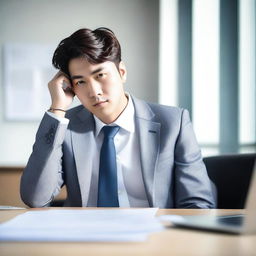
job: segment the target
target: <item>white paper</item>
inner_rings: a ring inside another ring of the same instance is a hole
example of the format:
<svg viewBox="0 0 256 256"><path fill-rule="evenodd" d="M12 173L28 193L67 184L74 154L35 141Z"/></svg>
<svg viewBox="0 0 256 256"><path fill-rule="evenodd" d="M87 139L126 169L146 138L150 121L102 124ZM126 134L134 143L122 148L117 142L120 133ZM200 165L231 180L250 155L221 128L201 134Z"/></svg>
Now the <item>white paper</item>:
<svg viewBox="0 0 256 256"><path fill-rule="evenodd" d="M184 220L183 216L179 215L162 215L158 217L159 220L164 222L168 222L179 221Z"/></svg>
<svg viewBox="0 0 256 256"><path fill-rule="evenodd" d="M15 210L24 209L24 210L27 208L19 207L12 206L6 205L0 205L0 210Z"/></svg>
<svg viewBox="0 0 256 256"><path fill-rule="evenodd" d="M146 209L120 209L98 210L54 210L30 211L20 215L7 222L0 224L0 241L145 241L147 237L150 233L164 230L162 225L155 216L157 209L155 208L148 208Z"/></svg>

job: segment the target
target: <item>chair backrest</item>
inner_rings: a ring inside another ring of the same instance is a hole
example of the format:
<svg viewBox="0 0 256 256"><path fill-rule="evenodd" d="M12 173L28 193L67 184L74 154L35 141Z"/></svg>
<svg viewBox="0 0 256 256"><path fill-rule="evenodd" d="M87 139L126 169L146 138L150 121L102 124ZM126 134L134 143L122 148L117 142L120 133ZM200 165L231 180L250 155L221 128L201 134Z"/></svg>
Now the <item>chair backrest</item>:
<svg viewBox="0 0 256 256"><path fill-rule="evenodd" d="M252 173L254 162L256 158L256 154L234 154L230 155L223 155L207 157L204 158L204 162L206 166L208 173L209 177L215 185L217 189L217 208L222 209L240 209L244 208L247 194L249 186Z"/></svg>

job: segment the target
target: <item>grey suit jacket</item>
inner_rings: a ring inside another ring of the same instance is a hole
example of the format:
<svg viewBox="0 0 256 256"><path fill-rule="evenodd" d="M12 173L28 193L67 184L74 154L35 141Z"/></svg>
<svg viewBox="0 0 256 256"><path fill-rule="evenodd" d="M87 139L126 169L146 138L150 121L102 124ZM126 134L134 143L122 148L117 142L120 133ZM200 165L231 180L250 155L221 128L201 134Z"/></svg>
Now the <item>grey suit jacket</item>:
<svg viewBox="0 0 256 256"><path fill-rule="evenodd" d="M188 111L183 109L148 103L132 97L135 109L135 128L139 135L141 164L143 179L150 207L169 208L215 208L215 202L210 182L191 124ZM59 192L64 184L67 188L67 198L64 206L87 206L91 179L91 168L92 160L90 146L94 141L94 117L82 105L68 111L66 116L70 121L68 125L62 124L57 120L46 114L43 118L39 127L31 156L21 178L21 196L26 205L33 207L42 207L48 205Z"/></svg>

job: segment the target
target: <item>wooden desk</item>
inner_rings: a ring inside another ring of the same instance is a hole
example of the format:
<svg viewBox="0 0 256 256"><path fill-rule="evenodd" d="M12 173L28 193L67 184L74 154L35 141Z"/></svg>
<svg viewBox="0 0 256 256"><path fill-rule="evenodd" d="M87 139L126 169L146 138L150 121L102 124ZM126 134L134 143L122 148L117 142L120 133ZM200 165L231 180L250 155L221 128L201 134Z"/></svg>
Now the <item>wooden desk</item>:
<svg viewBox="0 0 256 256"><path fill-rule="evenodd" d="M213 255L220 256L225 255L236 256L251 256L256 255L256 235L236 235L181 229L169 227L165 231L152 234L146 242L118 243L91 243L71 242L67 243L55 242L50 243L48 242L35 243L25 242L8 242L0 243L0 256L15 255L21 256L58 255L65 256L88 255L92 256L96 255L113 256L135 256L133 255L146 256L156 255L159 256L164 255L173 256L182 255L209 256ZM239 213L243 211L239 210L195 210L164 209L158 211L157 215L168 214L194 215L215 214L222 214ZM28 210L2 210L0 213L0 222L6 221L19 214L23 213ZM39 209L30 209L34 211ZM71 208L74 209L82 209L80 208Z"/></svg>

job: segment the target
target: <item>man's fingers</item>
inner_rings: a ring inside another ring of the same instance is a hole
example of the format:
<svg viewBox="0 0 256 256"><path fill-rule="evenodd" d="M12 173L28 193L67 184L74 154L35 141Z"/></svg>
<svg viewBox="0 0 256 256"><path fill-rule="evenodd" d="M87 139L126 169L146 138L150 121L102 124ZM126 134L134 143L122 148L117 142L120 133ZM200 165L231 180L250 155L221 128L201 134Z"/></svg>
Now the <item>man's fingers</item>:
<svg viewBox="0 0 256 256"><path fill-rule="evenodd" d="M64 79L62 82L62 89L66 90L69 86L69 85Z"/></svg>

